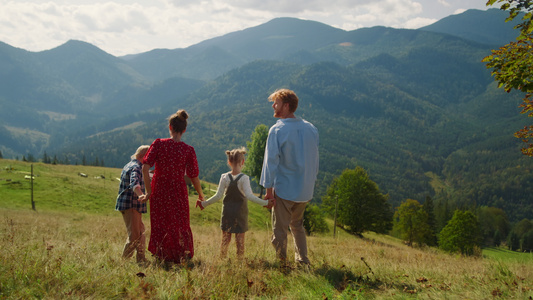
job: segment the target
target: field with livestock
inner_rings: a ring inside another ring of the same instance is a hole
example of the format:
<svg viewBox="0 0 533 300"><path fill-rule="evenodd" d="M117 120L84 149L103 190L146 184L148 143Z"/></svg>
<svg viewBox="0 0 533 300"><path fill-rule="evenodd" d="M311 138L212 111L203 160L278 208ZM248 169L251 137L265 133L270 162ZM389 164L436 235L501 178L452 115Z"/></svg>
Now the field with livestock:
<svg viewBox="0 0 533 300"><path fill-rule="evenodd" d="M339 230L333 237L332 221L328 221L331 227L329 233L309 236L308 241L312 266L307 270L294 265L282 268L277 261L270 243L271 228L268 210L250 202L250 229L246 236L245 260L237 260L233 242L227 259L218 258L221 234L218 225L221 207L219 202L201 211L195 208L196 195L190 195L192 229L195 241L195 256L190 262L168 268L157 265L149 255L152 265L139 267L134 261L120 258L126 235L122 217L114 209L120 169L88 166L33 164L33 190L30 163L0 159L0 299L245 299L533 299L533 254L512 252L499 248L483 249L482 256L474 257L448 254L433 248L411 248L391 236L366 233L362 239ZM217 184L204 182L203 186L207 195L213 194ZM150 221L146 214L144 219L149 235Z"/></svg>

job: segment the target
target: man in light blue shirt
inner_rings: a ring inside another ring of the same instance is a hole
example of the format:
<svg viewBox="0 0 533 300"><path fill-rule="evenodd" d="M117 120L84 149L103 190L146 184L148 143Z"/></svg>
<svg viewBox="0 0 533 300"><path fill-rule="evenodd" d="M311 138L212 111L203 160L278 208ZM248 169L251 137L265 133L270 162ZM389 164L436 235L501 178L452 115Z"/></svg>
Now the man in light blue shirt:
<svg viewBox="0 0 533 300"><path fill-rule="evenodd" d="M295 245L295 260L300 263L308 264L306 234L303 225L303 217L306 205L312 199L318 171L318 146L319 142L318 131L311 123L295 116L295 112L298 106L298 98L293 91L286 89L280 89L269 96L269 101L273 102L274 116L280 119L270 128L266 146L260 183L266 190L265 199L276 199L272 214L273 237L272 241L279 259L285 264L287 253L287 233L290 226Z"/></svg>

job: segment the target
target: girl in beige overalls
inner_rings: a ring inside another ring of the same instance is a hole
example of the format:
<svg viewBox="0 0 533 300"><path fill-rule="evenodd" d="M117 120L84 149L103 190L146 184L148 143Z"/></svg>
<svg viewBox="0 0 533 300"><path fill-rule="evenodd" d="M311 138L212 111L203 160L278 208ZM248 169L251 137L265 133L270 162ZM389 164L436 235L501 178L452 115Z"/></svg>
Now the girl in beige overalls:
<svg viewBox="0 0 533 300"><path fill-rule="evenodd" d="M226 151L228 159L228 164L231 169L230 172L222 174L220 180L216 194L205 201L198 200L196 206L201 208L202 210L209 205L218 201L224 196L221 220L222 237L221 250L221 257L226 258L232 233L234 233L237 247L237 256L242 259L244 255L244 241L245 233L248 229L248 211L247 200L248 200L266 207L273 204L268 201L258 198L252 192L250 184L249 177L241 172L244 165L246 150L243 146L242 148Z"/></svg>

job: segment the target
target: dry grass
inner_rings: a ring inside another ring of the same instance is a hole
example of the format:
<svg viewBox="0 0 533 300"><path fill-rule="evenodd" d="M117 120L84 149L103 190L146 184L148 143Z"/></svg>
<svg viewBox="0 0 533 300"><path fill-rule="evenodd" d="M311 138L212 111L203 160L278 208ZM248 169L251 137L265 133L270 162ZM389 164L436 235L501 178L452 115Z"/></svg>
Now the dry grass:
<svg viewBox="0 0 533 300"><path fill-rule="evenodd" d="M228 260L218 259L221 235L218 225L220 214L220 203L201 211L191 208L191 220L195 241L195 257L187 264L166 268L153 264L148 267L140 267L131 260L125 261L120 256L127 234L120 213L112 211L119 183L113 179L120 174L120 170L100 167L35 165L35 197L37 204L37 212L30 210L28 182L23 179L31 165L22 162L2 160L0 176L0 299L242 299L246 298L277 299L531 299L533 295L533 254L507 255L502 251L492 251L490 257L475 258L450 255L434 249L413 249L388 236L365 233L365 239L359 239L340 231L337 236L313 236L308 239L310 258L313 264L309 270L293 265L282 269L275 257L270 241L271 234L268 212L255 204L250 205L250 230L246 235L246 259L242 262L235 259L235 247L232 241ZM89 178L78 177L78 172L89 173ZM97 179L95 175L105 174L106 180ZM14 171L4 171L6 166L15 167ZM146 214L145 223L150 229L149 218ZM195 200L191 195L191 207ZM292 251L292 240L288 247Z"/></svg>
<svg viewBox="0 0 533 300"><path fill-rule="evenodd" d="M469 258L445 254L435 250L412 249L387 237L377 236L361 240L341 233L339 237L322 236L309 238L310 257L314 265L308 270L292 265L288 268L279 268L269 241L270 232L266 230L248 231L246 239L246 261L236 261L233 243L228 260L218 259L220 231L216 225L203 226L193 225L196 255L191 262L168 269L154 264L145 268L119 258L125 238L125 229L120 216L102 216L77 213L63 213L23 211L1 209L0 239L2 244L0 251L0 298L12 299L29 298L65 298L102 299L115 298L138 299L180 299L204 298L223 299L263 298L306 299L328 298L395 299L415 298L426 299L483 299L504 298L528 299L533 296L533 257L523 262L508 262L491 259Z"/></svg>

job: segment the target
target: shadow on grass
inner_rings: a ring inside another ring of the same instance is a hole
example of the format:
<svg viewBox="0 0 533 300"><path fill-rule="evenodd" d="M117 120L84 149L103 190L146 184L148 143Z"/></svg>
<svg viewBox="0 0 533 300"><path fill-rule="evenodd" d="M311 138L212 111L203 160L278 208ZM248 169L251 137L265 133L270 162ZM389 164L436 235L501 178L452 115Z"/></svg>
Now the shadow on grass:
<svg viewBox="0 0 533 300"><path fill-rule="evenodd" d="M243 263L246 268L262 271L269 271L276 270L282 274L287 275L295 274L297 277L300 272L314 276L323 278L341 294L352 295L359 295L372 294L376 291L386 288L391 288L411 294L416 294L417 287L402 281L389 280L383 281L375 275L373 271L362 256L361 261L365 267L356 271L351 268L344 265L337 267L332 266L325 262L320 265L315 265L311 266L294 262L283 264L278 261L272 261L264 259L247 259L243 261L235 261L231 259L223 260L222 263L231 266L237 263ZM179 264L173 264L169 265L161 264L155 264L151 266L162 268L168 271L185 271L188 275L191 270L202 267L206 263L201 260L192 259L194 260L187 260ZM248 281L249 286L255 282ZM141 277L138 273L137 276Z"/></svg>
<svg viewBox="0 0 533 300"><path fill-rule="evenodd" d="M319 267L314 269L314 273L319 276L323 277L333 286L340 292L344 291L346 288L350 287L354 290L363 289L371 289L375 290L379 288L383 283L371 273L357 275L351 270L350 270L343 265L343 266L337 268L331 266L327 264L324 264Z"/></svg>
<svg viewBox="0 0 533 300"><path fill-rule="evenodd" d="M277 269L281 274L288 275L295 272L305 272L316 276L325 278L337 290L342 293L345 289L349 288L353 290L366 290L370 289L375 290L379 289L383 283L375 276L370 268L363 258L361 259L368 269L368 273L358 275L344 265L340 267L333 267L324 262L323 264L317 267L293 262L283 264L278 261L271 262L271 261L260 259L251 260L247 261L247 266L252 269L268 270Z"/></svg>
<svg viewBox="0 0 533 300"><path fill-rule="evenodd" d="M337 291L342 292L346 290L361 292L372 290L376 291L382 289L384 285L391 287L394 287L399 290L408 293L416 293L416 287L404 282L384 282L377 277L373 272L370 266L366 262L362 256L361 260L367 268L367 272L361 272L357 274L343 265L343 266L336 268L324 263L321 267L315 268L314 273L318 276L324 277Z"/></svg>

